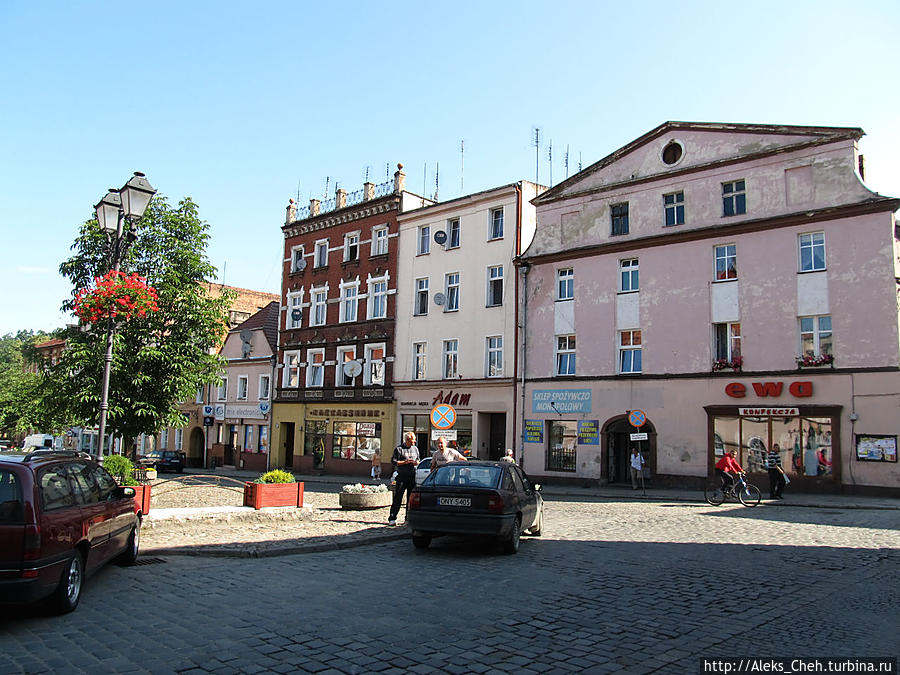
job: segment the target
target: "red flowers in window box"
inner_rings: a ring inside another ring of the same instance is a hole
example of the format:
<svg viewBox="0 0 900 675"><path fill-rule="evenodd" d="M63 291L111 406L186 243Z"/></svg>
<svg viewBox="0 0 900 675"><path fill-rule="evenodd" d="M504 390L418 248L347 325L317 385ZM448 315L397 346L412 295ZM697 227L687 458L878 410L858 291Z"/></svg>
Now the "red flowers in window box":
<svg viewBox="0 0 900 675"><path fill-rule="evenodd" d="M797 357L798 368L807 367L816 367L826 365L832 365L834 362L834 356L831 354L823 354L818 356L808 355Z"/></svg>
<svg viewBox="0 0 900 675"><path fill-rule="evenodd" d="M741 370L743 361L741 356L735 356L732 360L724 359L718 359L713 363L712 368L713 372L724 370L729 368L736 372Z"/></svg>
<svg viewBox="0 0 900 675"><path fill-rule="evenodd" d="M133 274L129 275L119 271L111 271L101 277L94 278L94 288L81 289L75 298L74 307L75 314L86 323L95 323L103 318L126 319L145 316L149 313L158 311L156 290L148 284L146 278Z"/></svg>

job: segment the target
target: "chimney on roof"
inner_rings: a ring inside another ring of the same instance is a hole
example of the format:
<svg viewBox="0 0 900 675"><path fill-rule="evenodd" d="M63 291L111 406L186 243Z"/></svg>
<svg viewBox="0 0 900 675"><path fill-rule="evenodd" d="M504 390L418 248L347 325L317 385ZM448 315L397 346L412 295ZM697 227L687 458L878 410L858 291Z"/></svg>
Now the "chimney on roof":
<svg viewBox="0 0 900 675"><path fill-rule="evenodd" d="M335 195L335 208L338 209L344 208L346 205L347 191L342 188L337 188Z"/></svg>
<svg viewBox="0 0 900 675"><path fill-rule="evenodd" d="M403 166L401 162L397 164L398 169L394 175L394 193L399 194L405 190L405 180L406 174L402 172Z"/></svg>
<svg viewBox="0 0 900 675"><path fill-rule="evenodd" d="M371 201L374 197L374 183L367 181L363 184L364 197L364 201Z"/></svg>
<svg viewBox="0 0 900 675"><path fill-rule="evenodd" d="M296 210L296 206L293 199L290 199L286 211L286 224L288 225L297 220Z"/></svg>
<svg viewBox="0 0 900 675"><path fill-rule="evenodd" d="M311 197L310 202L309 212L310 210L310 216L315 216L319 215L320 209L320 200Z"/></svg>

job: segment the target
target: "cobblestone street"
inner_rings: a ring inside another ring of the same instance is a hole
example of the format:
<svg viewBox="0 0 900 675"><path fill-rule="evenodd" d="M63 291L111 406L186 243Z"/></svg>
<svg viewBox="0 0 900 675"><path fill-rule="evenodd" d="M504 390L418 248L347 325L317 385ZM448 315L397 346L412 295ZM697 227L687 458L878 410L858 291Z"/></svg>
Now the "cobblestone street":
<svg viewBox="0 0 900 675"><path fill-rule="evenodd" d="M505 557L496 548L454 539L437 539L428 551L416 551L407 539L347 549L258 559L144 555L148 564L130 568L107 567L89 581L77 612L63 617L48 617L35 610L8 612L0 619L0 673L78 672L103 673L291 673L552 673L556 672L699 673L701 657L752 656L897 656L900 544L898 512L886 510L723 506L716 508L698 504L614 502L547 496L544 536L524 538L518 555Z"/></svg>

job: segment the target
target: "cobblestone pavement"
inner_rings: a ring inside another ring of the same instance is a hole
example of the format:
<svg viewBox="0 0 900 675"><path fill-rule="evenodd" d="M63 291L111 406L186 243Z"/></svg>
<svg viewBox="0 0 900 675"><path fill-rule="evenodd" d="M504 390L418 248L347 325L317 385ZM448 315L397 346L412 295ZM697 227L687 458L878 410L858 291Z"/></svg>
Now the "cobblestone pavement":
<svg viewBox="0 0 900 675"><path fill-rule="evenodd" d="M900 523L896 511L720 507L680 503L603 502L586 499L547 497L544 537L523 539L519 554L505 557L496 548L456 539L438 539L428 551L416 551L406 539L350 549L255 559L167 556L133 568L107 567L89 581L77 612L61 617L47 617L34 609L0 615L0 673L254 673L259 672L310 673L700 673L702 657L751 656L897 656L900 621L896 608L900 599Z"/></svg>

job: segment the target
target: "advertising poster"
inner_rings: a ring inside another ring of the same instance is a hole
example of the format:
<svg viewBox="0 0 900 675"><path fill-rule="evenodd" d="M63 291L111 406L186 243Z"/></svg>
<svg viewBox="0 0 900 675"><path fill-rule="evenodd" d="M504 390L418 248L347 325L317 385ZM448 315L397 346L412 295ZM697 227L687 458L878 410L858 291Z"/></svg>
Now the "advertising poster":
<svg viewBox="0 0 900 675"><path fill-rule="evenodd" d="M578 443L582 445L599 445L599 420L582 420L578 422Z"/></svg>
<svg viewBox="0 0 900 675"><path fill-rule="evenodd" d="M869 435L856 435L856 441L857 459L864 461L876 461L897 462L897 436Z"/></svg>
<svg viewBox="0 0 900 675"><path fill-rule="evenodd" d="M525 442L532 443L543 443L543 420L525 420Z"/></svg>

